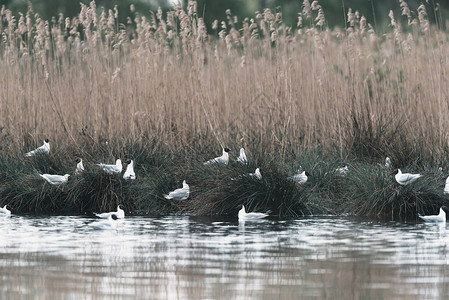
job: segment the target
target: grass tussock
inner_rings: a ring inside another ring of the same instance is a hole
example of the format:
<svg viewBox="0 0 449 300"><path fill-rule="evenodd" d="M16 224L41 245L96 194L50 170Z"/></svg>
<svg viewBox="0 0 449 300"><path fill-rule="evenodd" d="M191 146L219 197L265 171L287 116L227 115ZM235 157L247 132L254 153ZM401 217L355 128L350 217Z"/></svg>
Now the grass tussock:
<svg viewBox="0 0 449 300"><path fill-rule="evenodd" d="M418 213L427 212L437 212L439 207L446 204L448 200L448 196L443 194L444 180L440 173L429 170L424 173L424 176L412 183L405 186L398 185L391 174L391 170L382 165L358 165L347 177L344 206L347 213L359 215L367 215L375 217L395 219L414 219Z"/></svg>
<svg viewBox="0 0 449 300"><path fill-rule="evenodd" d="M395 11L389 14L391 31L381 35L357 13L349 9L346 29L330 29L326 27L325 11L318 2L303 1L296 28L287 27L283 22L281 13L266 9L239 21L227 10L227 20L213 22L214 34L208 35L202 18L197 14L195 2L190 0L187 11L178 6L165 14L158 10L150 20L136 14L125 24L117 24L117 11L102 11L92 2L88 6L81 4L80 14L72 19L61 16L46 21L30 9L16 18L6 9L0 10L0 105L0 202L11 204L17 211L54 213L87 212L114 209L118 203L124 204L129 212L153 214L180 213L216 215L230 214L240 202L252 210L270 210L282 217L319 213L348 213L386 217L414 216L418 212L432 212L449 198L441 192L444 182L433 172L441 166L447 171L449 111L446 99L449 35L429 23L424 5L412 14L401 1L402 15ZM223 168L201 164L226 145L236 151L243 145L251 157L249 166L242 166L234 162ZM113 163L116 158L134 159L138 178L133 182L105 174L94 165L99 162ZM417 183L405 187L398 186L379 164L386 156L391 157L395 166L426 174ZM191 186L191 198L181 203L166 201L161 195L180 186L185 178ZM36 174L40 172L56 174L71 174L71 180L64 186L50 186ZM50 154L25 159L22 154L39 145L44 138L50 138L52 147ZM300 186L286 179L301 167L313 175L305 185ZM87 171L75 177L73 159L82 156ZM348 162L352 169L347 176L339 176L334 170L343 162ZM260 166L263 178L259 181L244 176L237 180L230 180L253 171Z"/></svg>

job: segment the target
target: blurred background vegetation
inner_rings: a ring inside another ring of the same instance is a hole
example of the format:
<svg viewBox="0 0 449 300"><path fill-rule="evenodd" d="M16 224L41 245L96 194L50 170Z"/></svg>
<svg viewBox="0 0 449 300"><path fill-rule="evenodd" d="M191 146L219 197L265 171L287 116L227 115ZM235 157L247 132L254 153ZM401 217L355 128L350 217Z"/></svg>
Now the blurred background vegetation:
<svg viewBox="0 0 449 300"><path fill-rule="evenodd" d="M209 31L214 20L226 20L225 10L230 9L233 15L237 17L240 23L245 17L255 17L255 12L267 7L275 11L282 11L285 24L296 27L298 13L302 11L303 0L198 0L198 9L200 16L204 18ZM319 3L324 9L327 25L332 28L345 26L345 19L349 7L363 15L380 33L389 25L388 13L392 9L397 20L400 15L400 4L398 0L320 0ZM16 13L27 11L29 4L43 19L48 19L61 13L65 16L72 17L78 14L80 10L80 3L88 4L90 0L4 0L0 0L0 4ZM119 19L120 23L126 23L126 18L131 14L129 5L134 4L136 12L142 15L149 15L159 7L166 11L172 7L176 0L96 0L97 8L111 9L117 6L119 13ZM447 29L449 16L449 1L425 0L405 0L411 10L415 11L422 2L426 6L429 20L443 29ZM186 7L187 0L180 2Z"/></svg>

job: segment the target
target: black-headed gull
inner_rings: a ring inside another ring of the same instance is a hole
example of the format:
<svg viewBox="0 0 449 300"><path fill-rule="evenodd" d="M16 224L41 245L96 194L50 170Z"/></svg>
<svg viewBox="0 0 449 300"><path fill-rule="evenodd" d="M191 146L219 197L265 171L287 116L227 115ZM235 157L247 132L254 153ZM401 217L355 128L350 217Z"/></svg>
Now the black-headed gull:
<svg viewBox="0 0 449 300"><path fill-rule="evenodd" d="M0 215L11 215L11 212L8 205L5 205L2 209L0 206Z"/></svg>
<svg viewBox="0 0 449 300"><path fill-rule="evenodd" d="M175 189L175 190L163 195L165 199L171 200L175 200L179 201L188 199L190 191L189 185L187 184L185 180L182 182L183 186L182 188Z"/></svg>
<svg viewBox="0 0 449 300"><path fill-rule="evenodd" d="M38 154L47 154L50 152L50 148L49 139L45 139L43 145L37 148L36 149L26 153L25 156L29 156L28 157L37 155Z"/></svg>
<svg viewBox="0 0 449 300"><path fill-rule="evenodd" d="M115 215L118 217L116 218L122 219L125 217L125 213L123 209L122 210L122 205L118 205L117 207L117 211L113 212L99 213L94 213L94 215L98 217L104 219L108 219L111 215Z"/></svg>
<svg viewBox="0 0 449 300"><path fill-rule="evenodd" d="M260 219L267 217L269 215L266 213L260 213L254 212L246 213L244 205L240 205L241 207L238 213L238 217L239 221L253 220Z"/></svg>
<svg viewBox="0 0 449 300"><path fill-rule="evenodd" d="M348 165L346 163L342 163L340 167L335 170L336 172L343 176L347 174L349 170Z"/></svg>
<svg viewBox="0 0 449 300"><path fill-rule="evenodd" d="M255 172L253 173L249 173L248 176L254 178L258 180L261 180L262 178L262 176L259 168L256 168Z"/></svg>
<svg viewBox="0 0 449 300"><path fill-rule="evenodd" d="M446 222L446 211L448 211L448 209L446 206L442 206L441 208L440 206L439 214L437 215L433 215L423 216L419 214L418 215L419 217L426 222Z"/></svg>
<svg viewBox="0 0 449 300"><path fill-rule="evenodd" d="M70 175L69 174L61 175L42 174L41 174L38 174L48 182L53 185L57 185L65 183L69 180Z"/></svg>
<svg viewBox="0 0 449 300"><path fill-rule="evenodd" d="M419 178L423 176L424 175L419 174L403 173L402 173L400 169L397 169L392 172L392 174L396 176L395 177L396 181L401 185L406 185L413 182Z"/></svg>
<svg viewBox="0 0 449 300"><path fill-rule="evenodd" d="M237 161L241 163L246 165L247 164L248 164L247 156L246 156L244 148L241 148L240 150L240 154L238 158L237 157Z"/></svg>
<svg viewBox="0 0 449 300"><path fill-rule="evenodd" d="M388 157L386 157L385 162L385 167L387 168L391 168L392 166L391 159Z"/></svg>
<svg viewBox="0 0 449 300"><path fill-rule="evenodd" d="M87 224L92 228L98 230L104 230L115 229L117 228L117 224L116 220L118 219L117 215L114 214L110 214L106 220L91 222L93 223Z"/></svg>
<svg viewBox="0 0 449 300"><path fill-rule="evenodd" d="M83 162L81 158L77 158L76 161L77 165L76 166L75 174L81 174L85 169L84 170Z"/></svg>
<svg viewBox="0 0 449 300"><path fill-rule="evenodd" d="M445 182L444 193L445 194L449 194L449 176L448 176Z"/></svg>
<svg viewBox="0 0 449 300"><path fill-rule="evenodd" d="M127 167L127 168L123 176L124 179L132 179L132 180L136 179L136 176L134 170L134 164L133 160L128 159L126 162L128 164Z"/></svg>
<svg viewBox="0 0 449 300"><path fill-rule="evenodd" d="M302 171L304 172L300 173L294 175L288 178L293 181L294 181L299 184L303 184L307 182L309 176L311 176L311 174L306 171ZM299 170L297 171L299 172Z"/></svg>
<svg viewBox="0 0 449 300"><path fill-rule="evenodd" d="M223 156L217 157L208 161L204 162L204 165L219 164L228 164L229 160L229 156L228 152L232 151L228 148L223 148L222 155Z"/></svg>
<svg viewBox="0 0 449 300"><path fill-rule="evenodd" d="M234 178L231 178L231 180L240 180L244 178L244 177L249 178L253 178L258 180L262 180L262 176L260 170L260 168L256 168L255 172L253 173L249 173L242 175L240 175Z"/></svg>
<svg viewBox="0 0 449 300"><path fill-rule="evenodd" d="M102 163L96 164L100 167L108 174L121 173L123 168L122 164L121 159L117 159L115 164L104 164Z"/></svg>

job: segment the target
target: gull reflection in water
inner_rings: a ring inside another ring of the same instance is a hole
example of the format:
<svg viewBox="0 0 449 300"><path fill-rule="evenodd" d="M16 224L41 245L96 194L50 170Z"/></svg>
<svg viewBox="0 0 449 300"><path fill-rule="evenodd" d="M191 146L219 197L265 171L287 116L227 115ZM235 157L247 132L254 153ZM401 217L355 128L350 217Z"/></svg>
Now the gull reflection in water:
<svg viewBox="0 0 449 300"><path fill-rule="evenodd" d="M282 221L266 219L242 223L234 219L179 217L172 216L160 218L127 217L118 223L118 230L94 231L86 226L94 219L83 217L13 217L0 219L0 277L2 281L0 299L32 298L39 294L51 299L80 298L97 298L230 299L295 299L299 297L325 298L330 296L343 299L366 298L448 298L447 282L448 234L445 224L433 224L367 221L341 217L313 217Z"/></svg>

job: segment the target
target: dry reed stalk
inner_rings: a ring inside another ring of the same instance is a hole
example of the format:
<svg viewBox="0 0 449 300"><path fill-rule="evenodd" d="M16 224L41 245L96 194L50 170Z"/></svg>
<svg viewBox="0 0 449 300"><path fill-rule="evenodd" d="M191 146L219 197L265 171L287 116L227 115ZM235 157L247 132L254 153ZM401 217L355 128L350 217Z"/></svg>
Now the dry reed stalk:
<svg viewBox="0 0 449 300"><path fill-rule="evenodd" d="M447 34L431 27L426 17L427 13L421 6L417 15L421 33L415 29L406 35L391 12L392 31L385 38L378 36L363 16L349 10L347 31L331 30L325 27L324 13L317 1L304 1L303 10L299 17L300 30L294 31L283 25L281 13L274 14L267 8L252 19L244 19L241 32L240 24L229 11L220 29L216 21L213 28L220 33L214 37L206 34L204 21L196 15L196 2L189 2L187 12L178 6L164 18L159 10L152 20L137 16L133 23L135 28L117 25L117 10L97 13L95 3L81 6L80 14L72 19L61 17L46 22L30 11L16 20L7 9L0 12L2 39L0 43L0 125L4 126L17 145L28 134L39 139L46 135L62 144L76 143L78 137L75 133L86 127L93 138L114 137L119 140L156 136L175 149L180 149L191 143L193 138L205 134L195 146L200 148L209 144L213 135L217 146L239 141L242 136L263 142L270 153L283 155L290 151L298 152L318 147L328 152L339 146L342 158L355 138L350 119L352 113L360 116L367 111L371 126L381 126L388 116L405 120L401 132L408 140L417 141L436 152L442 144L446 146L449 107L446 103L447 72L449 68ZM410 26L415 26L408 7L401 2L402 14L408 18ZM60 106L55 111L53 99L60 99ZM73 132L73 140L67 139L65 132Z"/></svg>

